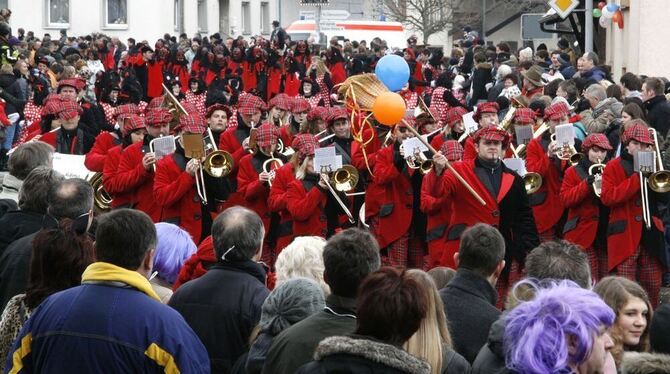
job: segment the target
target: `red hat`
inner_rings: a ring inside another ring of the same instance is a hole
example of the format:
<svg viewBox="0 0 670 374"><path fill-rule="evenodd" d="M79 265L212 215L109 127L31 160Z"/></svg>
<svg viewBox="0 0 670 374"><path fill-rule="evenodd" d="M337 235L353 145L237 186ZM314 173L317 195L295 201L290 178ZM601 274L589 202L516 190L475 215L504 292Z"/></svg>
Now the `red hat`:
<svg viewBox="0 0 670 374"><path fill-rule="evenodd" d="M462 121L462 116L466 114L467 112L468 111L464 108L459 106L450 109L446 112L444 116L443 121L446 125L451 127L452 126L459 121Z"/></svg>
<svg viewBox="0 0 670 374"><path fill-rule="evenodd" d="M481 128L474 133L473 139L476 144L481 140L494 140L501 141L503 145L503 148L506 148L509 143L510 139L510 134L496 126L487 126Z"/></svg>
<svg viewBox="0 0 670 374"><path fill-rule="evenodd" d="M151 109L158 108L162 107L164 101L164 97L162 96L158 96L160 97L153 98L149 103L146 108L147 110Z"/></svg>
<svg viewBox="0 0 670 374"><path fill-rule="evenodd" d="M72 100L61 100L58 111L58 115L59 119L64 120L69 120L82 113L82 109L79 104Z"/></svg>
<svg viewBox="0 0 670 374"><path fill-rule="evenodd" d="M461 160L464 152L463 148L460 143L456 140L447 140L441 145L440 152L446 157L448 161L452 162Z"/></svg>
<svg viewBox="0 0 670 374"><path fill-rule="evenodd" d="M604 134L600 133L594 133L587 136L582 143L581 149L585 151L595 146L608 151L613 149L607 138Z"/></svg>
<svg viewBox="0 0 670 374"><path fill-rule="evenodd" d="M309 111L311 108L310 102L305 99L301 98L294 98L293 102L292 103L291 111L294 113L300 113Z"/></svg>
<svg viewBox="0 0 670 374"><path fill-rule="evenodd" d="M205 116L205 118L209 119L213 114L216 110L224 111L229 119L232 115L232 112L228 106L221 104L215 104L208 107Z"/></svg>
<svg viewBox="0 0 670 374"><path fill-rule="evenodd" d="M478 122L480 119L481 114L486 113L490 113L497 114L499 110L499 105L495 102L484 102L486 103L479 104L473 117L474 120Z"/></svg>
<svg viewBox="0 0 670 374"><path fill-rule="evenodd" d="M128 135L132 132L138 129L142 129L146 128L146 122L145 117L140 116L136 114L132 114L125 118L124 121L123 126L121 130L124 137Z"/></svg>
<svg viewBox="0 0 670 374"><path fill-rule="evenodd" d="M526 108L520 108L515 111L513 118L513 121L519 124L526 125L531 125L535 124L536 118L537 117L535 113L532 109Z"/></svg>
<svg viewBox="0 0 670 374"><path fill-rule="evenodd" d="M67 86L73 87L78 92L82 90L85 86L86 85L86 81L80 78L66 78L58 82L58 91L57 89L58 93L62 87Z"/></svg>
<svg viewBox="0 0 670 374"><path fill-rule="evenodd" d="M245 94L247 95L240 96L239 101L238 112L243 115L253 115L257 111L266 111L266 105L264 101L260 98L254 95L250 94Z"/></svg>
<svg viewBox="0 0 670 374"><path fill-rule="evenodd" d="M301 162L307 157L315 155L315 149L319 149L320 145L317 138L311 134L299 134L294 137L291 146L299 156Z"/></svg>
<svg viewBox="0 0 670 374"><path fill-rule="evenodd" d="M274 143L275 145L280 135L279 129L274 125L267 123L265 123L257 128L256 139L256 144L260 147L264 147L269 146Z"/></svg>
<svg viewBox="0 0 670 374"><path fill-rule="evenodd" d="M334 107L329 110L328 121L328 122L332 124L335 120L342 119L348 119L349 115L346 109L347 108L339 107Z"/></svg>
<svg viewBox="0 0 670 374"><path fill-rule="evenodd" d="M189 114L180 116L179 123L175 130L195 134L203 134L207 130L207 126L205 118L198 114Z"/></svg>
<svg viewBox="0 0 670 374"><path fill-rule="evenodd" d="M268 102L268 105L269 109L276 107L282 110L289 111L291 110L291 98L287 95L284 93L279 93Z"/></svg>
<svg viewBox="0 0 670 374"><path fill-rule="evenodd" d="M544 110L544 116L545 120L550 120L557 121L566 116L569 116L570 112L569 106L562 102L558 102L553 104Z"/></svg>
<svg viewBox="0 0 670 374"><path fill-rule="evenodd" d="M57 115L60 109L60 104L63 99L59 95L55 94L49 94L45 100L44 99L44 104L41 113L43 117L47 115Z"/></svg>
<svg viewBox="0 0 670 374"><path fill-rule="evenodd" d="M653 145L654 143L649 131L648 127L638 123L636 123L631 126L625 129L625 130L621 137L621 142L625 144L631 140L635 140L639 142L644 144Z"/></svg>
<svg viewBox="0 0 670 374"><path fill-rule="evenodd" d="M147 111L145 115L146 119L146 125L154 127L159 127L163 125L168 124L173 118L172 114L165 108L154 108Z"/></svg>
<svg viewBox="0 0 670 374"><path fill-rule="evenodd" d="M125 104L121 105L117 106L119 107L114 108L114 114L117 120L121 119L121 120L128 116L137 114L141 111L139 111L139 107L135 104Z"/></svg>
<svg viewBox="0 0 670 374"><path fill-rule="evenodd" d="M329 114L329 110L325 107L317 106L318 107L311 108L307 116L307 119L311 121L315 120L319 120L328 121Z"/></svg>

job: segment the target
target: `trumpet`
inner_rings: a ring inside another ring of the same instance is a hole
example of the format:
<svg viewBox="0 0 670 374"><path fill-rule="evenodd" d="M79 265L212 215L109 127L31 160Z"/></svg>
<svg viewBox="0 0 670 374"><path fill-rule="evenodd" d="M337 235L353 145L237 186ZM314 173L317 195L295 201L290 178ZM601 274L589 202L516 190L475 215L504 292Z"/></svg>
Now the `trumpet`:
<svg viewBox="0 0 670 374"><path fill-rule="evenodd" d="M540 137L547 131L550 129L550 126L545 123L547 122L543 122L533 133L533 139ZM527 144L521 144L516 148L512 148L514 153L518 155L518 157L523 158L525 158Z"/></svg>
<svg viewBox="0 0 670 374"><path fill-rule="evenodd" d="M277 148L276 152L288 158L288 157L292 156L295 152L292 147L288 146L285 145L281 138L278 138L277 147Z"/></svg>
<svg viewBox="0 0 670 374"><path fill-rule="evenodd" d="M263 162L262 168L264 172L270 174L268 181L269 186L272 187L272 182L276 176L276 170L283 166L283 162L280 158L275 158L274 155L268 159Z"/></svg>
<svg viewBox="0 0 670 374"><path fill-rule="evenodd" d="M589 167L588 172L589 176L594 176L594 181L592 187L595 195L600 198L602 189L602 174L604 170L605 166L599 158L597 162Z"/></svg>
<svg viewBox="0 0 670 374"><path fill-rule="evenodd" d="M571 145L568 143L564 143L555 153L556 157L562 160L569 161L573 166L579 163L579 161L583 159L584 155L581 153L577 152L573 145ZM551 134L551 142L556 142L556 134Z"/></svg>
<svg viewBox="0 0 670 374"><path fill-rule="evenodd" d="M433 161L427 158L423 153L416 149L412 155L406 156L405 160L407 165L409 169L419 170L424 175L428 174L432 170L433 166ZM404 150L403 144L399 147Z"/></svg>

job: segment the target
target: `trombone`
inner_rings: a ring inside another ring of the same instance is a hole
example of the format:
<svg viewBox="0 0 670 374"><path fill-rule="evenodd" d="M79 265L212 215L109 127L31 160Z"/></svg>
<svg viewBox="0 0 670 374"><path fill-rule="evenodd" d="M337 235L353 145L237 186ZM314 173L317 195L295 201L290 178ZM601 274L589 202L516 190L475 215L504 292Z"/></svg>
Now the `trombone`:
<svg viewBox="0 0 670 374"><path fill-rule="evenodd" d="M605 166L599 158L597 162L589 167L588 172L589 176L594 176L594 181L592 185L593 190L595 195L600 199L602 188L602 176Z"/></svg>
<svg viewBox="0 0 670 374"><path fill-rule="evenodd" d="M522 177L524 184L526 192L529 195L534 193L538 191L543 184L543 180L542 176L538 173L534 172L528 172L527 169L525 173ZM525 160L521 159L516 149L510 144L511 149L516 159L520 159L525 163Z"/></svg>
<svg viewBox="0 0 670 374"><path fill-rule="evenodd" d="M193 158L198 161L198 169L195 174L196 190L199 197L204 205L208 205L208 200L206 194L206 186L204 178L204 172L214 178L223 178L230 174L232 170L234 161L231 154L222 150L218 150L210 129L208 129L206 135L198 134L184 134L181 136L186 157ZM200 159L204 156L204 160Z"/></svg>
<svg viewBox="0 0 670 374"><path fill-rule="evenodd" d="M657 158L658 166L658 171L654 172L649 178L649 185L651 189L655 192L660 193L664 193L670 191L670 171L664 170L664 167L659 147L658 138L656 130L652 128L648 128L654 140L655 150L655 154Z"/></svg>
<svg viewBox="0 0 670 374"><path fill-rule="evenodd" d="M347 216L350 223L354 224L355 220L351 212L341 199L337 192L333 187L330 180L333 179L334 181L336 176L340 173L349 173L350 176L353 176L351 170L342 170L346 167L344 165L342 168L335 171L332 177L330 177L327 175L333 171L328 167L322 167L320 174L321 178L324 182L329 190L331 194ZM346 183L340 183L339 185L343 187L343 188L348 187L354 188L358 181L356 178L356 183L353 183L353 179ZM356 169L355 175L358 176L358 173ZM355 168L352 167L354 171Z"/></svg>

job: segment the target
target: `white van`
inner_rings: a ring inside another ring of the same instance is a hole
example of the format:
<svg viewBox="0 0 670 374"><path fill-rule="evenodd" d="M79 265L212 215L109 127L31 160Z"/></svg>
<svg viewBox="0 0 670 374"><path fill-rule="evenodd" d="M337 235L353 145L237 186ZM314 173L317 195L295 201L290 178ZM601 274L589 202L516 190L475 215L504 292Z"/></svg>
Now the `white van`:
<svg viewBox="0 0 670 374"><path fill-rule="evenodd" d="M323 44L327 44L332 37L337 37L341 40L347 39L359 41L366 40L369 46L370 41L376 37L386 41L389 48L406 48L406 37L403 25L399 22L366 21L362 20L327 21L322 21L321 39L317 38L315 21L311 20L302 20L294 22L285 29L287 33L293 41L300 40L306 40L313 36L316 43Z"/></svg>

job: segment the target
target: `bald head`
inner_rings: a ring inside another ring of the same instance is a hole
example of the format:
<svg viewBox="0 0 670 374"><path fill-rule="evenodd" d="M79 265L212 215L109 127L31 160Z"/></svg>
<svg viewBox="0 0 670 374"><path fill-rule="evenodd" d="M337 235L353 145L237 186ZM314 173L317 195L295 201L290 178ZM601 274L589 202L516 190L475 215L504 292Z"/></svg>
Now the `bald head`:
<svg viewBox="0 0 670 374"><path fill-rule="evenodd" d="M82 215L87 213L93 209L93 189L89 183L82 179L76 178L64 180L52 187L49 192L48 201L48 213L53 217L58 219L65 218L74 219Z"/></svg>
<svg viewBox="0 0 670 374"><path fill-rule="evenodd" d="M262 220L256 213L243 207L236 206L226 210L217 217L213 223L212 228L212 235L214 248L218 261L227 261L231 262L240 261L246 261L251 259L256 255L260 253L265 232Z"/></svg>

